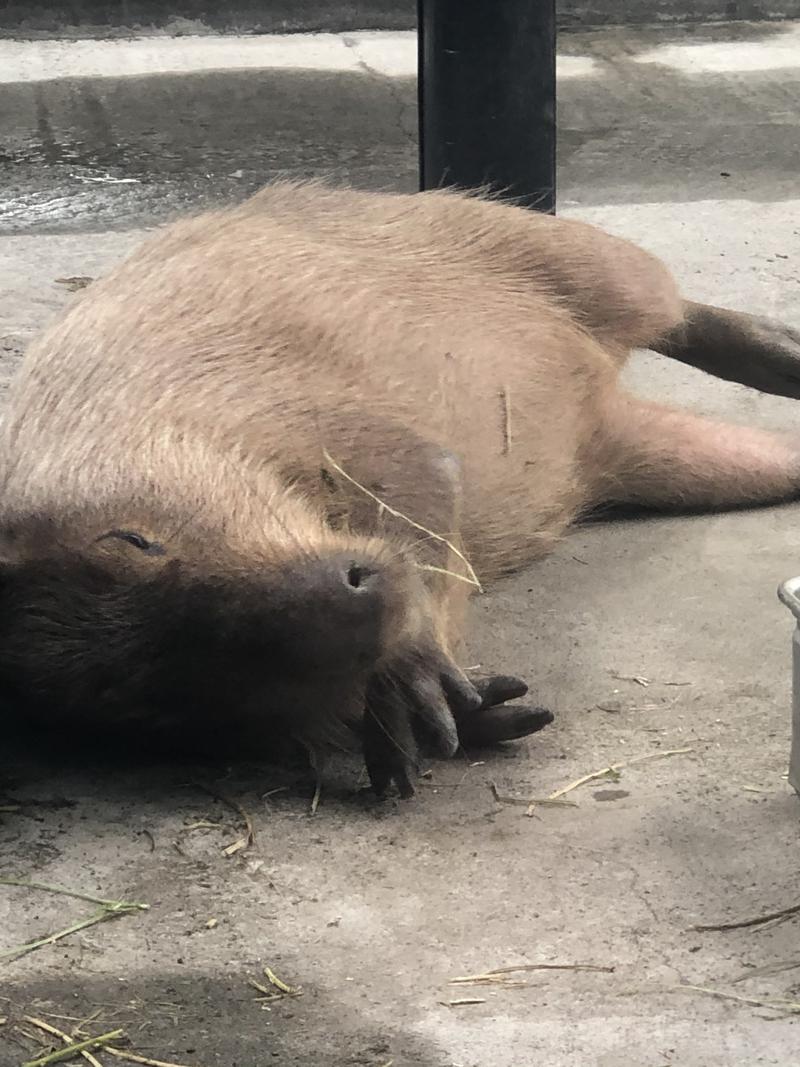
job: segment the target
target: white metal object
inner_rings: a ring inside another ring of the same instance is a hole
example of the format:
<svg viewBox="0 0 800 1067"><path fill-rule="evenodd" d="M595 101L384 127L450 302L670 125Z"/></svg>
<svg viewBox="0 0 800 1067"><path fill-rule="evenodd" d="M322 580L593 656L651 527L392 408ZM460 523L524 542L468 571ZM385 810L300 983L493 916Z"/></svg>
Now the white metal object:
<svg viewBox="0 0 800 1067"><path fill-rule="evenodd" d="M781 583L778 592L779 599L789 608L798 623L794 632L792 645L793 651L793 689L792 738L788 779L791 786L800 794L800 576Z"/></svg>

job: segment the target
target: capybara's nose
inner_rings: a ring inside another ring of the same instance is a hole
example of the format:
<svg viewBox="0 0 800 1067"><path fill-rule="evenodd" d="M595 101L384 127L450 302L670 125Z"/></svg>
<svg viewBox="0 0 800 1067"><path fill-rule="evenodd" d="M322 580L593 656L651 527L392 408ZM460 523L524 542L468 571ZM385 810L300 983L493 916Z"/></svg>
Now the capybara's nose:
<svg viewBox="0 0 800 1067"><path fill-rule="evenodd" d="M368 558L363 554L336 553L308 564L309 570L304 579L312 595L309 607L315 602L330 613L331 622L338 616L344 621L365 620L378 617L386 607L386 597L391 580L385 569L376 561Z"/></svg>
<svg viewBox="0 0 800 1067"><path fill-rule="evenodd" d="M395 628L393 622L403 610L401 589L397 588L397 573L362 554L333 553L325 556L305 559L297 565L279 612L284 640L294 654L299 655L309 664L329 667L373 661L380 655L389 632Z"/></svg>
<svg viewBox="0 0 800 1067"><path fill-rule="evenodd" d="M363 602L362 609L366 607L366 602L379 595L385 580L384 568L375 561L358 554L335 553L311 558L294 563L286 573L296 593L308 598L309 607L314 603L338 604L347 611L358 599Z"/></svg>
<svg viewBox="0 0 800 1067"><path fill-rule="evenodd" d="M370 591L374 589L377 583L377 568L373 565L353 560L347 560L341 564L339 569L343 580L348 589L361 596L369 595Z"/></svg>
<svg viewBox="0 0 800 1067"><path fill-rule="evenodd" d="M302 607L310 623L317 613L326 614L331 621L338 615L345 619L359 619L380 610L392 584L391 572L395 568L387 568L365 554L337 552L296 561L285 573L288 597Z"/></svg>

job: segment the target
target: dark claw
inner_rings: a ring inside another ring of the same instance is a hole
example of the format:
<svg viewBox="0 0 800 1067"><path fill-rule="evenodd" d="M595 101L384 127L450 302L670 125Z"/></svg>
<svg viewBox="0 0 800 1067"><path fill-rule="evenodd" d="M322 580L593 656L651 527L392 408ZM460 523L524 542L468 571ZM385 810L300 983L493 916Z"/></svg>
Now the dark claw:
<svg viewBox="0 0 800 1067"><path fill-rule="evenodd" d="M528 691L528 685L518 677L497 675L475 681L475 688L481 697L481 706L472 713L458 715L458 733L462 745L487 746L506 741L515 740L539 731L553 721L554 717L549 710L505 703L524 696Z"/></svg>
<svg viewBox="0 0 800 1067"><path fill-rule="evenodd" d="M443 758L451 758L457 752L459 745L459 738L455 720L442 691L442 684L436 679L420 673L409 686L409 692L416 706L420 720L426 725L433 738L438 754Z"/></svg>
<svg viewBox="0 0 800 1067"><path fill-rule="evenodd" d="M553 713L546 709L517 705L503 705L480 710L476 713L459 721L459 737L464 746L482 747L490 746L502 742L516 740L539 731L554 721Z"/></svg>
<svg viewBox="0 0 800 1067"><path fill-rule="evenodd" d="M411 782L405 768L400 768L395 772L394 777L401 799L410 799L414 797L415 793L415 789Z"/></svg>
<svg viewBox="0 0 800 1067"><path fill-rule="evenodd" d="M373 790L379 796L383 796L394 779L402 798L407 799L414 795L412 779L417 773L417 747L412 730L406 702L406 694L386 680L375 679L368 688L363 724L364 728L363 746L365 763Z"/></svg>
<svg viewBox="0 0 800 1067"><path fill-rule="evenodd" d="M371 786L378 798L384 796L394 779L401 797L407 799L414 796L415 791L411 781L411 775L416 776L417 770L416 764L394 749L392 743L382 737L376 745L371 744L370 715L365 720L364 755Z"/></svg>
<svg viewBox="0 0 800 1067"><path fill-rule="evenodd" d="M484 697L477 685L473 685L469 680L451 667L445 667L441 674L441 685L448 703L454 714L466 714L474 712L483 705Z"/></svg>
<svg viewBox="0 0 800 1067"><path fill-rule="evenodd" d="M384 766L378 766L374 760L366 760L366 763L371 786L373 791L377 796L382 798L385 794L391 783L392 777L388 769Z"/></svg>
<svg viewBox="0 0 800 1067"><path fill-rule="evenodd" d="M372 788L378 796L383 796L394 781L402 798L411 798L415 792L413 782L418 772L418 741L428 752L428 743L443 758L453 757L460 744L480 747L517 739L539 731L554 720L552 713L544 709L505 703L523 697L529 689L520 678L499 675L479 680L474 685L441 653L434 649L428 656L410 656L405 662L399 661L390 672L374 676L367 689L364 719L364 756Z"/></svg>
<svg viewBox="0 0 800 1067"><path fill-rule="evenodd" d="M499 675L475 681L475 687L482 698L481 708L486 709L511 700L518 699L526 695L528 691L528 686L523 680L513 676L504 676Z"/></svg>

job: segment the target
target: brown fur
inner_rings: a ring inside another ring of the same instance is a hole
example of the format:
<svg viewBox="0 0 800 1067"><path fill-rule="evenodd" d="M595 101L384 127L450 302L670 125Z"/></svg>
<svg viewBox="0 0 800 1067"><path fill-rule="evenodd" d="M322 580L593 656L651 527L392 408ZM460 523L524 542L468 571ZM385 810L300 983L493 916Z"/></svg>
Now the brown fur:
<svg viewBox="0 0 800 1067"><path fill-rule="evenodd" d="M469 586L463 560L419 526L461 546L482 582L545 554L578 516L601 503L724 506L794 496L800 481L797 447L755 430L740 436L623 394L617 376L632 347L648 345L717 372L733 331L741 358L727 376L766 387L787 391L770 361L794 367L792 335L743 316L684 304L666 269L645 252L582 223L558 220L477 197L440 192L406 196L375 195L286 183L267 188L239 207L184 221L159 234L106 278L94 284L27 352L0 435L0 546L7 564L0 585L0 683L39 714L175 726L198 716L210 737L229 733L232 720L266 745L280 722L304 735L373 707L371 747L379 747L381 730L413 764L408 706L453 750L450 711L462 727L479 702L454 665ZM355 561L370 584L357 609L342 593L341 576ZM135 531L157 547L149 554L107 531ZM386 511L338 472L335 465L416 525Z"/></svg>

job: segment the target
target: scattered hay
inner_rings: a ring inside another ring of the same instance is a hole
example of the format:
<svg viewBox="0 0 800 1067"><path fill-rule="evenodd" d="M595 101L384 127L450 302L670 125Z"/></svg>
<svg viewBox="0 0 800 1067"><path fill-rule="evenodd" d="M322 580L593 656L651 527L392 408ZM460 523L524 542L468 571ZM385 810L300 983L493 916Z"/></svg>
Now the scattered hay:
<svg viewBox="0 0 800 1067"><path fill-rule="evenodd" d="M256 834L251 817L239 802L202 783L194 783L201 789L239 815L243 819L245 830L244 834L222 849L223 855L229 858L234 855L254 845L256 840Z"/></svg>
<svg viewBox="0 0 800 1067"><path fill-rule="evenodd" d="M310 815L315 816L320 802L321 796L323 776L327 761L327 757L319 750L312 746L308 746L307 750L311 767L313 771L315 780L315 788L310 807Z"/></svg>
<svg viewBox="0 0 800 1067"><path fill-rule="evenodd" d="M261 799L265 800L268 799L274 795L279 793L288 791L289 787L284 785L272 789L261 795Z"/></svg>
<svg viewBox="0 0 800 1067"><path fill-rule="evenodd" d="M0 961L10 962L42 947L46 946L87 928L133 912L149 910L149 904L143 903L104 899L58 886L18 879L2 878L0 884L39 890L92 902L101 906L95 913L60 930L28 943L0 952Z"/></svg>
<svg viewBox="0 0 800 1067"><path fill-rule="evenodd" d="M99 1048L122 1036L124 1032L121 1028L106 1033L77 1042L72 1042L63 1048L36 1059L25 1062L21 1067L42 1067L70 1059L86 1050Z"/></svg>
<svg viewBox="0 0 800 1067"><path fill-rule="evenodd" d="M303 995L302 987L294 987L281 980L269 967L265 966L262 971L269 984L268 986L254 979L248 979L248 983L262 995L256 998L256 1002L263 1004L279 1000L289 997L299 997Z"/></svg>
<svg viewBox="0 0 800 1067"><path fill-rule="evenodd" d="M570 792L589 782L601 779L609 779L613 781L619 781L620 771L647 761L667 758L692 752L693 748L687 747L686 748L674 749L651 753L622 762L616 763L597 771L585 775L550 794L547 799L551 801L558 799Z"/></svg>
<svg viewBox="0 0 800 1067"><path fill-rule="evenodd" d="M4 885L34 889L90 902L112 909L122 907L149 911L150 905L145 903L125 902L103 898L51 884L31 880L8 878L0 878L0 885Z"/></svg>
<svg viewBox="0 0 800 1067"><path fill-rule="evenodd" d="M449 980L449 984L470 985L499 985L516 987L529 985L527 982L509 977L522 972L547 971L567 971L605 973L614 973L615 965L572 964L536 963L505 966L487 971L483 973L464 976L458 976Z"/></svg>
<svg viewBox="0 0 800 1067"><path fill-rule="evenodd" d="M609 780L617 783L620 779L622 770L647 761L661 759L693 752L691 747L651 753L622 762L616 763L597 771L592 772L581 777L543 798L531 798L527 799L501 794L493 781L488 784L493 796L498 803L525 807L527 817L534 817L538 806L564 806L577 807L577 801L562 799L570 792L590 782L598 780Z"/></svg>
<svg viewBox="0 0 800 1067"><path fill-rule="evenodd" d="M58 1037L67 1046L73 1045L75 1035L71 1036L63 1031L53 1026L45 1021L32 1016L25 1016L24 1021L42 1030L51 1035ZM86 1048L78 1054L84 1059L93 1067L102 1067L102 1065Z"/></svg>
<svg viewBox="0 0 800 1067"><path fill-rule="evenodd" d="M674 988L679 991L690 991L721 999L733 1001L753 1006L765 1008L787 1015L800 1014L800 1001L777 998L764 998L746 997L710 987L698 986L690 984L682 984Z"/></svg>
<svg viewBox="0 0 800 1067"><path fill-rule="evenodd" d="M638 675L625 675L613 670L609 671L609 673L614 679L621 681L626 681L635 683L645 688L651 686L651 680L646 677Z"/></svg>
<svg viewBox="0 0 800 1067"><path fill-rule="evenodd" d="M467 576L438 567L418 564L420 569L444 574L474 586L479 592L483 593L483 588L471 564L464 554L447 538L428 529L401 512L388 505L383 500L349 475L330 455L327 450L323 448L323 455L325 459L334 469L352 485L371 499L378 505L380 509L407 523L430 538L443 544L464 564L467 571Z"/></svg>
<svg viewBox="0 0 800 1067"><path fill-rule="evenodd" d="M23 1021L60 1039L65 1044L65 1048L33 1061L26 1063L22 1067L41 1067L80 1055L84 1059L93 1067L103 1067L89 1049L102 1047L102 1051L128 1061L152 1067L188 1067L185 1065L146 1057L130 1050L115 1048L109 1043L125 1036L124 1031L119 1029L77 1043L74 1039L74 1035L81 1028L76 1026L73 1037L41 1019L31 1016L25 1016ZM99 1010L87 1020L82 1020L84 1024L99 1015Z"/></svg>
<svg viewBox="0 0 800 1067"><path fill-rule="evenodd" d="M270 984L285 994L295 996L300 995L302 991L299 987L294 987L290 986L277 977L269 967L264 967L264 973Z"/></svg>
<svg viewBox="0 0 800 1067"><path fill-rule="evenodd" d="M666 710L676 704L677 698L670 700L652 701L640 704L625 705L622 701L609 701L595 704L595 708L606 713L613 714L626 713L637 714L641 714L653 711L659 711Z"/></svg>
<svg viewBox="0 0 800 1067"><path fill-rule="evenodd" d="M450 984L467 985L491 985L507 987L525 987L529 984L525 981L498 974L488 973L468 976L461 976L449 980Z"/></svg>
<svg viewBox="0 0 800 1067"><path fill-rule="evenodd" d="M694 684L690 681L667 680L661 681L652 679L639 675L626 675L611 669L608 673L617 680L631 682L639 685L643 687L648 687L654 684L660 684L665 686L680 687L688 687Z"/></svg>
<svg viewBox="0 0 800 1067"><path fill-rule="evenodd" d="M758 926L777 921L782 921L800 912L800 903L786 908L741 920L714 924L701 924L690 927L691 931L702 932L724 931Z"/></svg>
<svg viewBox="0 0 800 1067"><path fill-rule="evenodd" d="M497 803L515 806L525 807L527 817L534 817L536 806L565 807L578 807L577 802L558 798L543 798L527 799L500 793L493 780L489 785L492 795Z"/></svg>
<svg viewBox="0 0 800 1067"><path fill-rule="evenodd" d="M172 1061L164 1061L143 1056L129 1050L118 1049L110 1046L103 1050L118 1058L150 1067L187 1067L187 1065L179 1064Z"/></svg>
<svg viewBox="0 0 800 1067"><path fill-rule="evenodd" d="M438 1002L443 1006L450 1007L457 1007L461 1006L483 1004L487 1003L486 998L459 998L451 1000Z"/></svg>
<svg viewBox="0 0 800 1067"><path fill-rule="evenodd" d="M800 968L800 958L788 960L782 961L758 967L749 969L732 980L732 984L736 984L754 978L768 977L794 969Z"/></svg>
<svg viewBox="0 0 800 1067"><path fill-rule="evenodd" d="M503 441L502 455L506 455L510 454L512 442L511 423L511 411L509 390L507 386L503 386L499 395L501 406Z"/></svg>
<svg viewBox="0 0 800 1067"><path fill-rule="evenodd" d="M494 969L489 974L501 974L522 971L575 971L601 973L614 973L617 965L575 964L534 963L530 964L512 965Z"/></svg>

